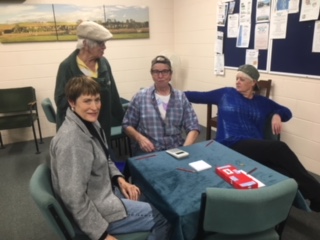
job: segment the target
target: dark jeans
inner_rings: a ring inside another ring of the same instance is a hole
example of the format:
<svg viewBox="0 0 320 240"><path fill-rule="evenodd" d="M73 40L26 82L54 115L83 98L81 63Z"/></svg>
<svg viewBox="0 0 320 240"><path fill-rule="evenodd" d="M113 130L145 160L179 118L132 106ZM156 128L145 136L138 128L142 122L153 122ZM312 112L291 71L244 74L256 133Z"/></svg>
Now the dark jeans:
<svg viewBox="0 0 320 240"><path fill-rule="evenodd" d="M286 143L280 141L268 140L243 140L230 147L234 150L262 164L291 178L295 179L298 184L300 190L304 197L312 201L320 202L320 183L306 170L297 157L294 152L290 149Z"/></svg>

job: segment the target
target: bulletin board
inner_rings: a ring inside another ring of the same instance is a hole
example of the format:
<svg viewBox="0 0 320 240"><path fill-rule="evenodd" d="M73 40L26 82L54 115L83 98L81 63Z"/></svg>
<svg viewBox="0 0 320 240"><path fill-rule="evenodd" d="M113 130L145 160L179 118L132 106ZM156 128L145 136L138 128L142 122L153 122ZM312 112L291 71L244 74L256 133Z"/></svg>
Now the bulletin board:
<svg viewBox="0 0 320 240"><path fill-rule="evenodd" d="M296 74L320 76L320 53L312 53L312 47L314 28L315 21L311 21L299 22L300 13L293 14L288 14L288 22L286 39L277 39L273 40L272 46L272 50L270 72L279 72Z"/></svg>
<svg viewBox="0 0 320 240"><path fill-rule="evenodd" d="M299 22L300 12L296 13L292 13L288 15L288 21L286 39L275 39L269 42L269 50L259 50L258 65L258 70L265 70L271 73L284 73L282 74L316 77L320 77L320 53L312 53L312 45L315 20L311 21ZM227 22L225 27L218 27L218 31L224 32L224 43L225 65L227 67L237 67L245 63L246 49L254 49L254 34L256 11L256 1L252 1L252 19L249 48L236 48L236 38L227 38ZM235 3L234 13L239 13L239 6L240 0L236 0ZM299 8L301 10L301 0ZM268 51L272 51L269 54Z"/></svg>
<svg viewBox="0 0 320 240"><path fill-rule="evenodd" d="M223 48L225 60L225 66L228 67L238 67L241 65L245 64L245 60L246 52L247 49L254 49L254 37L255 17L256 1L253 1L252 4L251 26L250 37L249 47L247 48L238 48L236 47L236 43L237 39L235 38L227 38L227 26L228 22L226 20L226 24L225 27L218 27L218 31L224 32ZM261 70L267 70L267 66L268 50L259 50L258 63L258 69ZM239 13L239 10L240 0L236 0L235 3L234 13Z"/></svg>

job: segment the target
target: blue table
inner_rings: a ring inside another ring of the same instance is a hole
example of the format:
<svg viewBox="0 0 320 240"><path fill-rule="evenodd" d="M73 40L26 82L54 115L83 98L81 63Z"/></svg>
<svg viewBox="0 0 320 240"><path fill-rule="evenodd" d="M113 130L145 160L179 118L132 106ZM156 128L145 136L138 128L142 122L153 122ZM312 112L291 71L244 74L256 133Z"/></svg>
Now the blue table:
<svg viewBox="0 0 320 240"><path fill-rule="evenodd" d="M215 173L215 167L231 164L247 172L254 168L258 168L251 174L256 178L262 182L267 186L277 183L287 178L287 177L248 158L212 140L195 144L191 146L181 148L189 153L188 157L180 160L176 159L163 151L130 158L128 162L133 182L139 186L147 200L155 206L173 225L173 240L184 240L195 239L198 226L201 194L209 187L230 188L232 187ZM203 160L213 166L210 169L195 173L177 170L176 168L193 169L187 164L199 160Z"/></svg>

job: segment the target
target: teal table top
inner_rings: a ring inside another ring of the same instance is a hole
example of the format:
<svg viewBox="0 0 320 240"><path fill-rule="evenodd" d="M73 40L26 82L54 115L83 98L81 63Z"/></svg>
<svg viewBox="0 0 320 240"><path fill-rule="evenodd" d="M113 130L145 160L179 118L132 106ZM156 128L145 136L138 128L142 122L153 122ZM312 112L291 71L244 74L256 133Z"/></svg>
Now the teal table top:
<svg viewBox="0 0 320 240"><path fill-rule="evenodd" d="M238 168L248 172L256 167L256 169L251 175L263 183L267 186L277 183L287 178L287 177L220 144L212 140L210 141L201 142L193 145L181 148L189 153L188 157L181 159L176 159L164 151L152 153L130 158L128 161L133 182L139 187L146 198L152 204L170 221L173 226L173 240L184 240L195 239L198 227L199 215L201 199L201 195L208 187L231 188L233 187L215 173L215 168L224 165L231 164ZM182 168L188 170L193 170L188 164L198 160L203 160L211 165L212 168L198 172L182 171L176 168Z"/></svg>

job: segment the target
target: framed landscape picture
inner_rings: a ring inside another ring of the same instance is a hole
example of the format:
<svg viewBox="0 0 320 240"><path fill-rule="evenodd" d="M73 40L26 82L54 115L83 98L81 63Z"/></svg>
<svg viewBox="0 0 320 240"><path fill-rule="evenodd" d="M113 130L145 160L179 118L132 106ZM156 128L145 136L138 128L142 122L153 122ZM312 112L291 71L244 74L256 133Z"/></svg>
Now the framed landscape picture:
<svg viewBox="0 0 320 240"><path fill-rule="evenodd" d="M85 6L61 4L22 4L0 4L0 43L32 42L65 41L73 41L77 40L76 31L77 26L83 21L94 21L106 27L114 35L113 39L142 39L149 38L149 11L148 7L142 6L123 6L119 5L91 6Z"/></svg>

